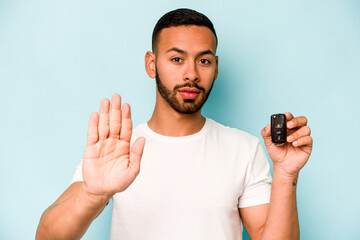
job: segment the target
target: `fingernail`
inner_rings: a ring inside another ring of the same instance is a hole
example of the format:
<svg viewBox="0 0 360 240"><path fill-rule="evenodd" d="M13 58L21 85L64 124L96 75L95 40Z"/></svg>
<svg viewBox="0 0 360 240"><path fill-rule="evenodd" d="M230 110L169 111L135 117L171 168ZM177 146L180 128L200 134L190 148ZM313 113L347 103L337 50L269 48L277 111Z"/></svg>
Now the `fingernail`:
<svg viewBox="0 0 360 240"><path fill-rule="evenodd" d="M298 145L298 141L295 141L292 143L293 145L294 146Z"/></svg>
<svg viewBox="0 0 360 240"><path fill-rule="evenodd" d="M287 127L291 128L293 125L293 121L292 123L291 121L287 123Z"/></svg>
<svg viewBox="0 0 360 240"><path fill-rule="evenodd" d="M295 138L291 135L287 137L287 141L290 142Z"/></svg>

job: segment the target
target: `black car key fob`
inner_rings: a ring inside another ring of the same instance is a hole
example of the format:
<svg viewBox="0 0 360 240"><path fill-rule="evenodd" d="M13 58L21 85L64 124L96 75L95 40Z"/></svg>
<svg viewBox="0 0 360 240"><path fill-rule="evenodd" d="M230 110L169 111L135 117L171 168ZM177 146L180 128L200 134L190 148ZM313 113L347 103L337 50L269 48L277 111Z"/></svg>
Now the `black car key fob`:
<svg viewBox="0 0 360 240"><path fill-rule="evenodd" d="M284 114L275 114L271 115L271 132L272 142L276 144L277 145L281 145L285 143L286 141L287 134L286 117Z"/></svg>

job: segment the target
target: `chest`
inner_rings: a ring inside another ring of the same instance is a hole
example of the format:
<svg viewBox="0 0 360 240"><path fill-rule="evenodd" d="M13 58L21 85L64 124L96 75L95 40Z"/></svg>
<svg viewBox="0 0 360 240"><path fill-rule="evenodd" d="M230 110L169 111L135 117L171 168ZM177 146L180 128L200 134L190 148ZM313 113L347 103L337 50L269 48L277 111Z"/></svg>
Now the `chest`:
<svg viewBox="0 0 360 240"><path fill-rule="evenodd" d="M222 212L226 212L237 211L238 200L241 194L243 185L241 181L243 170L239 161L233 153L225 152L215 147L202 146L201 144L191 144L180 147L173 145L162 148L158 145L154 146L147 146L142 159L140 173L127 190L120 194L115 195L119 206L129 209L158 209L173 208L174 206L182 211L190 211L202 209L205 211L211 210L212 211L218 210Z"/></svg>

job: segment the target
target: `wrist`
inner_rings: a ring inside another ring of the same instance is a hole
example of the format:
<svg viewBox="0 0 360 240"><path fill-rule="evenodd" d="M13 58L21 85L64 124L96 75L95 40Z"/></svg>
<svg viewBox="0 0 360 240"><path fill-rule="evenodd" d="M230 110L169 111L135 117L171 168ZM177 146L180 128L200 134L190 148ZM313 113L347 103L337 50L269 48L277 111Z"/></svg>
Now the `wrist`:
<svg viewBox="0 0 360 240"><path fill-rule="evenodd" d="M112 196L108 195L94 194L89 191L85 183L83 183L80 189L80 197L84 203L85 202L88 203L93 206L106 205L109 201Z"/></svg>
<svg viewBox="0 0 360 240"><path fill-rule="evenodd" d="M273 167L273 178L276 178L285 182L289 182L294 183L295 180L295 185L296 185L298 177L299 177L299 172L289 173L281 168L275 165Z"/></svg>

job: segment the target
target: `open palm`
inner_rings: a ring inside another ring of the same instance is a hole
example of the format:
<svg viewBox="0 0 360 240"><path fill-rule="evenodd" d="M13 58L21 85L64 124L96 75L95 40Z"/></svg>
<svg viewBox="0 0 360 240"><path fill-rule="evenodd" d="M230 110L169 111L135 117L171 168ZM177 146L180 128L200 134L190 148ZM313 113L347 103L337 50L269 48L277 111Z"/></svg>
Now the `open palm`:
<svg viewBox="0 0 360 240"><path fill-rule="evenodd" d="M130 143L132 132L132 124L130 110L130 105L124 104L121 110L121 97L115 93L112 98L111 106L110 119L109 114L110 103L108 99L104 99L101 104L99 113L92 113L90 117L87 141L87 145L85 149L83 161L83 174L84 182L89 192L96 195L111 196L118 192L124 191L134 180L140 169L140 162L145 142L145 139L141 137L134 142L130 151Z"/></svg>

